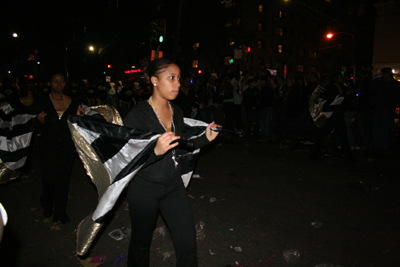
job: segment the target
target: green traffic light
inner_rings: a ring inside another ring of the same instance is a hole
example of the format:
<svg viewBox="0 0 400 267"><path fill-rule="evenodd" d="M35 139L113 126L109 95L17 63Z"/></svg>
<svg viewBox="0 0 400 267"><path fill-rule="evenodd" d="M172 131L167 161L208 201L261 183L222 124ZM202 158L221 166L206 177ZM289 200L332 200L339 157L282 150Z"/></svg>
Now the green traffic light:
<svg viewBox="0 0 400 267"><path fill-rule="evenodd" d="M230 63L233 64L234 60L232 59L230 59Z"/></svg>
<svg viewBox="0 0 400 267"><path fill-rule="evenodd" d="M162 35L159 37L159 42L162 43L164 39Z"/></svg>

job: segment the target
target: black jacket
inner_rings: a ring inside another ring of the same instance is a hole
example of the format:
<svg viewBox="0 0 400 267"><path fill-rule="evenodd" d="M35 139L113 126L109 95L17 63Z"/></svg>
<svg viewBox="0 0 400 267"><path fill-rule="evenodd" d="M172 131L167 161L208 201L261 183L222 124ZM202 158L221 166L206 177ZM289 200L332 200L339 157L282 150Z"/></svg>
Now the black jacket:
<svg viewBox="0 0 400 267"><path fill-rule="evenodd" d="M67 121L70 114L75 115L79 105L74 99L72 101L67 109L63 114L61 118L59 119L58 115L48 94L42 96L39 100L35 102L33 106L33 110L38 114L43 111L47 114L45 117L45 123L41 125L41 137L47 139L58 141L72 141L70 132Z"/></svg>
<svg viewBox="0 0 400 267"><path fill-rule="evenodd" d="M178 148L176 151L176 156L178 157L178 165L176 169L172 157L172 151L169 151L163 155L157 156L152 152L144 167L140 170L135 179L140 178L145 180L163 184L178 178L181 179L182 169L184 163L179 157L187 152L182 148ZM146 100L138 103L127 115L124 122L124 126L150 132L162 134L166 131L165 130L159 121L155 113L150 105ZM173 118L176 129L174 129L175 134L182 137L184 129L183 113L180 107L172 103L171 103L173 110ZM193 140L194 144L194 149L200 148L209 143L207 138L204 134Z"/></svg>

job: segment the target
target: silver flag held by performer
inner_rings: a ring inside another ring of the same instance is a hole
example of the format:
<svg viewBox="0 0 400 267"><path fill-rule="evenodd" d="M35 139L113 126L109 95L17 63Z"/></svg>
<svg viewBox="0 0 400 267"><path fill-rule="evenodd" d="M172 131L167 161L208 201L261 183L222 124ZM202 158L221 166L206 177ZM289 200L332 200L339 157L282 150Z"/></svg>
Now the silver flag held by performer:
<svg viewBox="0 0 400 267"><path fill-rule="evenodd" d="M28 114L25 112L12 108L10 104L3 101L0 105L0 184L8 182L9 180L16 179L19 175L18 169L24 166L29 152L29 148L32 136L36 115Z"/></svg>
<svg viewBox="0 0 400 267"><path fill-rule="evenodd" d="M85 255L104 222L104 217L114 206L117 200L120 195L144 164L152 152L160 135L100 121L92 119L87 116L83 117L79 116L69 116L69 125L76 148L86 170L92 181L96 186L99 196L99 202L94 212L84 219L79 225L77 231L77 255ZM206 123L199 121L185 118L185 129L181 137L186 140L189 140L205 133ZM198 149L194 151L189 151L181 156L181 160L186 161L186 166L182 173L182 178L186 187L193 172L194 163L200 150Z"/></svg>

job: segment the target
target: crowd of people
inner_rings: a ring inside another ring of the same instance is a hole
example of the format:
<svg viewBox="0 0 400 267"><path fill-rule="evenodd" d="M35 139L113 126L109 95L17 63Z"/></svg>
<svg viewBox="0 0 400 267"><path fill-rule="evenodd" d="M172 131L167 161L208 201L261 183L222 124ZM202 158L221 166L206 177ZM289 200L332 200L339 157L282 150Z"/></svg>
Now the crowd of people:
<svg viewBox="0 0 400 267"><path fill-rule="evenodd" d="M400 91L399 84L393 77L392 69L388 67L380 70L380 75L373 77L371 71L365 70L359 72L355 83L349 72L338 72L321 75L315 71L298 78L274 76L264 68L256 72L229 71L224 73L207 69L201 74L182 71L179 95L173 102L182 108L185 117L198 119L208 123L214 121L223 124L224 128L242 131L245 136L264 142L279 142L284 148L297 141L319 147L328 135L333 137L329 139L346 150L347 142L350 150L387 152L393 147L395 140L395 116L398 109ZM110 105L116 108L124 119L134 105L149 98L152 93L152 87L142 79L130 77L126 82L66 83L64 93L79 103L89 106ZM22 105L29 106L33 104L34 99L50 92L50 87L45 84L33 85L23 78L17 85L9 80L2 81L1 94L18 96ZM335 134L331 134L327 127L317 127L309 113L309 101L317 85L323 88L319 101L325 112L335 114L328 119L329 126L335 120L345 123L340 126L335 122ZM328 107L338 96L343 96L346 100L339 105ZM325 137L321 137L322 130L326 132Z"/></svg>
<svg viewBox="0 0 400 267"><path fill-rule="evenodd" d="M201 76L183 75L179 95L175 101L185 111L185 116L199 119L206 122L216 121L223 124L225 128L239 130L243 132L245 136L256 139L261 142L279 142L283 148L300 142L313 145L312 159L319 159L319 151L329 136L329 140L332 145L340 146L344 155L352 159L352 151L371 151L384 154L393 149L396 142L395 121L400 101L400 84L393 76L393 70L389 67L381 69L379 75L373 76L371 71L365 69L359 73L355 83L349 72L336 71L330 74L321 75L315 71L297 78L274 76L267 70L261 69L257 72L244 73L240 72L226 73L221 74L215 71L205 73ZM324 124L316 124L310 112L310 106L314 103L318 103L326 120ZM319 94L313 94L316 89ZM313 100L313 95L318 97Z"/></svg>

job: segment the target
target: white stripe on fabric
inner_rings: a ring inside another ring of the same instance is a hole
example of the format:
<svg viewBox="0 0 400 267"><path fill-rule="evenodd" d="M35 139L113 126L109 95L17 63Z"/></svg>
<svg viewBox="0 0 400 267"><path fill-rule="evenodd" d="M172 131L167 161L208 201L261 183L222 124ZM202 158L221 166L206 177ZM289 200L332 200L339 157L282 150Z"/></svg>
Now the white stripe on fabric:
<svg viewBox="0 0 400 267"><path fill-rule="evenodd" d="M25 114L21 114L13 117L12 117L11 121L2 121L0 118L1 125L0 123L0 128L3 129L7 128L12 129L12 127L16 126L17 125L21 125L25 124L31 119L37 116L35 115Z"/></svg>
<svg viewBox="0 0 400 267"><path fill-rule="evenodd" d="M85 128L79 126L75 123L73 124L78 131L86 141L90 144L97 139L100 135L101 134L88 130Z"/></svg>
<svg viewBox="0 0 400 267"><path fill-rule="evenodd" d="M2 109L4 113L7 114L11 113L13 110L14 112L14 110L9 103L6 104L0 107L1 111Z"/></svg>
<svg viewBox="0 0 400 267"><path fill-rule="evenodd" d="M194 127L207 127L208 125L208 124L202 121L189 118L184 118L184 123L189 126ZM194 139L199 137L206 133L205 132L204 130L203 132L196 136L191 136L188 140Z"/></svg>
<svg viewBox="0 0 400 267"><path fill-rule="evenodd" d="M182 179L185 187L187 187L191 179L193 172L194 171L189 171L191 172L181 175L181 177Z"/></svg>
<svg viewBox="0 0 400 267"><path fill-rule="evenodd" d="M126 176L122 179L110 185L101 198L92 216L93 220L95 221L103 216L112 209L124 188L128 185L131 180L137 173L142 167L144 165L141 165L135 170L131 173Z"/></svg>
<svg viewBox="0 0 400 267"><path fill-rule="evenodd" d="M0 150L10 152L14 152L20 149L21 149L25 148L29 146L32 134L32 131L28 133L11 138L13 139L8 139L4 136L0 136Z"/></svg>
<svg viewBox="0 0 400 267"><path fill-rule="evenodd" d="M2 220L3 224L3 226L6 226L8 219L7 213L2 204L0 202L0 216Z"/></svg>
<svg viewBox="0 0 400 267"><path fill-rule="evenodd" d="M208 125L208 124L202 121L189 118L184 117L186 118L184 118L184 123L192 127L200 126L203 127L207 127Z"/></svg>
<svg viewBox="0 0 400 267"><path fill-rule="evenodd" d="M27 157L24 157L15 162L4 162L4 166L5 164L9 169L14 170L15 170L22 167L25 164Z"/></svg>
<svg viewBox="0 0 400 267"><path fill-rule="evenodd" d="M127 142L116 155L105 162L104 161L104 165L110 175L110 180L113 181L120 171L128 165L137 155L139 153L153 140L159 137L161 135L156 135L147 140L132 139Z"/></svg>

